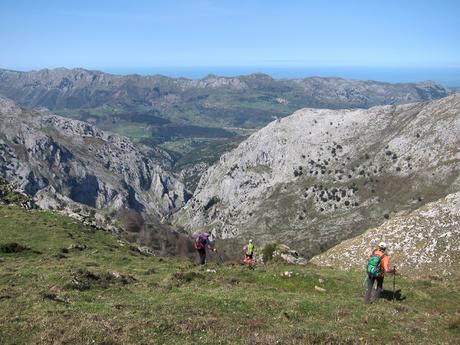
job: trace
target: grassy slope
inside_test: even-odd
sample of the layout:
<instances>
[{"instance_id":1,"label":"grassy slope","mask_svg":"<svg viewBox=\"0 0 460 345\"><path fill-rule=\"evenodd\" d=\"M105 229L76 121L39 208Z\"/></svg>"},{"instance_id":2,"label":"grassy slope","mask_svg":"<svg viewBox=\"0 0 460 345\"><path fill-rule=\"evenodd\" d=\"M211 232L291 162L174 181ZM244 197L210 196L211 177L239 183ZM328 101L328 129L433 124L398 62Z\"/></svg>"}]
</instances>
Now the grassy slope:
<instances>
[{"instance_id":1,"label":"grassy slope","mask_svg":"<svg viewBox=\"0 0 460 345\"><path fill-rule=\"evenodd\" d=\"M457 287L458 282L412 281L407 278L398 278L397 285L406 299L399 302L382 301L378 304L367 306L362 304L362 274L340 272L312 267L298 267L273 264L250 271L238 265L211 265L203 269L185 261L137 256L131 252L127 244L106 233L85 228L68 218L47 212L26 211L19 208L2 206L0 210L0 244L14 241L29 246L32 250L11 254L0 253L0 344L7 344L266 344L351 343L399 343L454 344L460 335L460 293ZM89 271L101 278L90 282L87 290L80 291L71 287L72 278L78 275L78 270ZM114 280L104 288L104 274L115 272L134 277L136 281L126 284ZM63 255L60 250L73 244L84 244L89 247L82 251L72 249ZM292 278L282 278L281 273L288 270L293 272ZM322 293L314 290L315 285L323 286L328 292ZM386 288L391 288L391 280L386 283ZM207 272L208 267L217 273Z\"/></svg>"}]
</instances>

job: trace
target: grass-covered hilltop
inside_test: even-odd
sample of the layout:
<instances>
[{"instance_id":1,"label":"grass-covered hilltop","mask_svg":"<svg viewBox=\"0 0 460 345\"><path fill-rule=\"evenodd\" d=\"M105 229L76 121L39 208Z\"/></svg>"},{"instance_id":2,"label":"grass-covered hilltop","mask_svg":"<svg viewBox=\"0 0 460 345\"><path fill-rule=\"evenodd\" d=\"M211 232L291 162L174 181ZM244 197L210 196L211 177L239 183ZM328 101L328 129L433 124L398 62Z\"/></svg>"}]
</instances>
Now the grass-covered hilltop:
<instances>
[{"instance_id":1,"label":"grass-covered hilltop","mask_svg":"<svg viewBox=\"0 0 460 345\"><path fill-rule=\"evenodd\" d=\"M392 301L392 275L386 277L384 297L378 304L363 305L363 273L359 271L346 272L308 265L302 266L287 265L275 260L251 270L235 262L213 263L200 267L188 260L140 255L129 243L101 230L96 230L60 214L5 205L0 208L0 344L250 344L456 344L460 335L460 294L457 280L442 280L426 277L419 279L406 275L396 277L396 300Z\"/></svg>"}]
</instances>

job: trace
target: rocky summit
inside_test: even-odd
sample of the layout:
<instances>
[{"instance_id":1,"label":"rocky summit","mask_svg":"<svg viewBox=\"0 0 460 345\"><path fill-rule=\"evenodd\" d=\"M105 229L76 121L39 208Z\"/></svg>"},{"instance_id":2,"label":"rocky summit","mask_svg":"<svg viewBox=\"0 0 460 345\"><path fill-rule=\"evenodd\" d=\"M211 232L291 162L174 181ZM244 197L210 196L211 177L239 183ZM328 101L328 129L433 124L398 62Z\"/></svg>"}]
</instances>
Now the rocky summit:
<instances>
[{"instance_id":1,"label":"rocky summit","mask_svg":"<svg viewBox=\"0 0 460 345\"><path fill-rule=\"evenodd\" d=\"M322 266L332 266L342 269L360 269L366 264L367 256L372 250L377 247L379 242L383 240L388 244L389 255L393 257L392 263L396 264L403 273L415 276L434 277L444 278L460 274L459 270L455 268L460 259L460 191L439 200L425 205L407 215L389 220L379 227L371 229L359 236L345 241L325 252L313 258L310 262Z\"/></svg>"},{"instance_id":2,"label":"rocky summit","mask_svg":"<svg viewBox=\"0 0 460 345\"><path fill-rule=\"evenodd\" d=\"M357 235L394 217L406 214L428 203L458 191L460 186L460 158L458 149L460 136L460 95L456 94L442 99L425 103L374 107L367 110L353 110L301 109L289 117L274 121L251 136L234 150L226 154L203 175L192 199L174 216L174 221L190 231L205 229L222 238L253 237L262 242L279 241L286 243L308 257L323 251L341 241Z\"/></svg>"},{"instance_id":3,"label":"rocky summit","mask_svg":"<svg viewBox=\"0 0 460 345\"><path fill-rule=\"evenodd\" d=\"M50 198L39 198L43 208L55 204L56 200L66 200L62 196L83 204L96 208L115 210L123 208L130 208L162 217L179 208L183 205L186 194L183 184L173 175L164 170L169 158L164 151L135 145L126 137L107 133L87 123L69 119L47 113L25 110L8 99L0 97L0 175L32 196L46 195Z\"/></svg>"}]
</instances>

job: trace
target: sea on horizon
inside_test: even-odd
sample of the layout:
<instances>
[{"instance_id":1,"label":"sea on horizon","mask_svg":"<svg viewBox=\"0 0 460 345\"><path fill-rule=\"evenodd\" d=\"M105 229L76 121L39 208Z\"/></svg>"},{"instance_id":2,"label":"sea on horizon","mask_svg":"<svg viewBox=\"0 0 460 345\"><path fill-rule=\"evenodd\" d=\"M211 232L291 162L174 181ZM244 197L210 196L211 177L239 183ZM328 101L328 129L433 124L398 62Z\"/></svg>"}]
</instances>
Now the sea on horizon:
<instances>
[{"instance_id":1,"label":"sea on horizon","mask_svg":"<svg viewBox=\"0 0 460 345\"><path fill-rule=\"evenodd\" d=\"M191 79L199 79L211 74L228 77L233 76L247 75L254 73L264 73L276 79L304 78L316 76L321 77L339 77L347 79L364 80L371 80L394 83L419 82L430 80L441 84L448 87L460 87L460 67L441 67L437 68L433 67L396 67L304 67L268 67L246 66L210 66L186 67L176 66L174 67L167 67L99 68L98 69L109 73L125 75L129 74L152 75L158 74L170 77L183 77Z\"/></svg>"}]
</instances>

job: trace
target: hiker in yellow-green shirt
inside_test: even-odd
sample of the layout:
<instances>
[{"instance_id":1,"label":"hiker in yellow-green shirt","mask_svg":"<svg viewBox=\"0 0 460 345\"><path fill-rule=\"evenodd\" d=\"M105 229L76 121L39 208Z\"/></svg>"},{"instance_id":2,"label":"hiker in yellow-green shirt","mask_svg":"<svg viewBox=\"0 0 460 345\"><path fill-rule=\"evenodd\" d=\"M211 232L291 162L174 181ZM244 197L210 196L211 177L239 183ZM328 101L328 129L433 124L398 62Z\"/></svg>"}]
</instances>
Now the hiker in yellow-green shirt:
<instances>
[{"instance_id":1,"label":"hiker in yellow-green shirt","mask_svg":"<svg viewBox=\"0 0 460 345\"><path fill-rule=\"evenodd\" d=\"M245 256L244 263L250 265L253 263L253 258L255 247L251 238L249 241L249 242L243 249L245 253Z\"/></svg>"}]
</instances>

